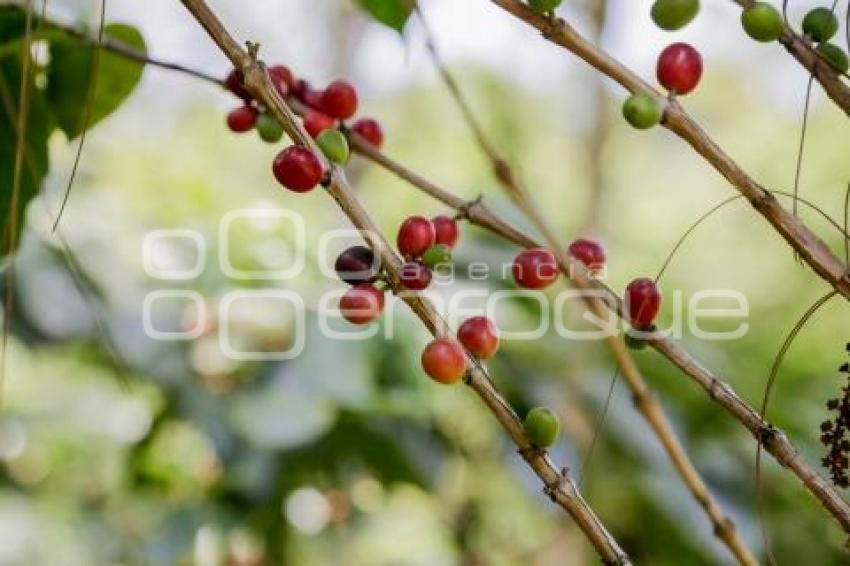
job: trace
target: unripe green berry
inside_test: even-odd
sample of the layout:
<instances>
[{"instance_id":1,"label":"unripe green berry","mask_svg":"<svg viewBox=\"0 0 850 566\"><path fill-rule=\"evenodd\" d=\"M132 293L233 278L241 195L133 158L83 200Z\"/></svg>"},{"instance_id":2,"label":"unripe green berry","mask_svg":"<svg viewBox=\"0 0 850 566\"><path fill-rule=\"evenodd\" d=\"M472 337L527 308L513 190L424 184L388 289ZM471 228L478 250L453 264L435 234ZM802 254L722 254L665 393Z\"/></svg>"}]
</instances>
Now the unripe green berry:
<instances>
[{"instance_id":1,"label":"unripe green berry","mask_svg":"<svg viewBox=\"0 0 850 566\"><path fill-rule=\"evenodd\" d=\"M781 37L784 30L784 21L779 11L775 9L772 5L765 2L757 2L742 11L741 20L745 32L753 39L760 42L769 42L774 41Z\"/></svg>"},{"instance_id":2,"label":"unripe green berry","mask_svg":"<svg viewBox=\"0 0 850 566\"><path fill-rule=\"evenodd\" d=\"M651 9L651 16L656 25L662 29L669 31L677 30L682 28L692 21L699 11L700 5L699 0L656 0Z\"/></svg>"},{"instance_id":3,"label":"unripe green berry","mask_svg":"<svg viewBox=\"0 0 850 566\"><path fill-rule=\"evenodd\" d=\"M830 43L821 43L817 48L817 50L829 63L838 73L847 73L850 66L850 62L847 55L840 47Z\"/></svg>"},{"instance_id":4,"label":"unripe green berry","mask_svg":"<svg viewBox=\"0 0 850 566\"><path fill-rule=\"evenodd\" d=\"M827 41L835 35L838 29L838 22L834 13L830 9L823 7L813 9L807 13L803 20L802 27L804 33L814 41L818 43Z\"/></svg>"},{"instance_id":5,"label":"unripe green berry","mask_svg":"<svg viewBox=\"0 0 850 566\"><path fill-rule=\"evenodd\" d=\"M264 112L257 119L255 127L261 139L269 143L275 143L281 140L284 134L284 130L275 117L268 113Z\"/></svg>"},{"instance_id":6,"label":"unripe green berry","mask_svg":"<svg viewBox=\"0 0 850 566\"><path fill-rule=\"evenodd\" d=\"M316 140L319 147L327 158L332 162L344 165L348 162L350 153L348 143L344 135L336 129L326 129L320 134Z\"/></svg>"},{"instance_id":7,"label":"unripe green berry","mask_svg":"<svg viewBox=\"0 0 850 566\"><path fill-rule=\"evenodd\" d=\"M561 4L562 0L528 0L528 3L531 8L537 12L542 13L550 12L556 8Z\"/></svg>"},{"instance_id":8,"label":"unripe green berry","mask_svg":"<svg viewBox=\"0 0 850 566\"><path fill-rule=\"evenodd\" d=\"M432 269L451 263L452 259L451 249L447 246L443 244L436 244L427 250L421 258L423 263Z\"/></svg>"},{"instance_id":9,"label":"unripe green berry","mask_svg":"<svg viewBox=\"0 0 850 566\"><path fill-rule=\"evenodd\" d=\"M524 422L524 429L531 442L538 447L544 448L550 446L555 443L558 439L560 431L560 422L556 414L549 409L544 407L534 407L527 415Z\"/></svg>"},{"instance_id":10,"label":"unripe green berry","mask_svg":"<svg viewBox=\"0 0 850 566\"><path fill-rule=\"evenodd\" d=\"M625 335L625 343L628 348L634 350L642 350L646 348L647 344L646 340L633 336L627 332Z\"/></svg>"},{"instance_id":11,"label":"unripe green berry","mask_svg":"<svg viewBox=\"0 0 850 566\"><path fill-rule=\"evenodd\" d=\"M622 113L625 118L632 126L638 129L648 129L658 124L661 120L663 113L658 101L653 97L644 93L635 93L630 96L623 105Z\"/></svg>"}]
</instances>

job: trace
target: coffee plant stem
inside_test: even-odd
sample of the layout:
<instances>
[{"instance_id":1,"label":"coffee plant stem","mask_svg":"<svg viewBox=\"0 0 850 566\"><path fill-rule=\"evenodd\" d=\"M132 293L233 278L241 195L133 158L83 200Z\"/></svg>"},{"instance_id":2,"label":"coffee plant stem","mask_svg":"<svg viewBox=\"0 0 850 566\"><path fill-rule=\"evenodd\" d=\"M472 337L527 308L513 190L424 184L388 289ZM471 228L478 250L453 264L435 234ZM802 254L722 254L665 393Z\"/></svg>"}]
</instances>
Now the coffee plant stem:
<instances>
[{"instance_id":1,"label":"coffee plant stem","mask_svg":"<svg viewBox=\"0 0 850 566\"><path fill-rule=\"evenodd\" d=\"M525 460L543 482L546 494L573 518L606 564L631 564L628 557L582 497L567 470L558 470L545 451L532 446L517 415L495 388L482 365L472 363L465 379L494 415L514 442ZM319 154L312 139L298 122L295 115L274 87L261 61L257 60L256 45L249 45L249 50L243 49L230 34L204 0L180 0L183 4L208 33L237 69L242 71L246 87L279 121L295 143L309 148ZM400 278L402 262L379 231L363 206L355 196L339 165L327 164L330 172L327 190L352 223L364 236L381 258L391 289L401 291ZM404 300L434 336L440 338L449 337L453 334L428 299L416 293L399 293L400 298Z\"/></svg>"},{"instance_id":2,"label":"coffee plant stem","mask_svg":"<svg viewBox=\"0 0 850 566\"><path fill-rule=\"evenodd\" d=\"M739 536L732 522L713 495L673 430L660 403L656 400L621 336L609 336L606 340L632 394L633 403L661 444L690 493L708 516L716 536L725 544L740 564L756 566L757 561ZM431 31L420 12L419 14L426 39L427 48L440 75L473 135L481 151L490 162L494 175L506 194L513 199L543 236L555 256L562 272L569 280L574 261L567 254L562 252L564 248L551 228L524 183L522 183L507 159L497 150L495 145L488 137L462 92L456 80L441 58ZM585 303L599 316L607 314L608 308L599 301L588 298Z\"/></svg>"},{"instance_id":3,"label":"coffee plant stem","mask_svg":"<svg viewBox=\"0 0 850 566\"><path fill-rule=\"evenodd\" d=\"M850 300L850 279L846 265L832 253L825 243L780 204L772 194L753 179L726 153L716 143L684 109L678 101L674 99L666 102L667 106L662 124L685 141L717 171L732 184L773 227L815 272L846 298ZM631 70L587 40L563 19L540 15L519 0L488 0L541 32L545 39L568 50L631 92L641 92L660 98L660 93Z\"/></svg>"}]
</instances>

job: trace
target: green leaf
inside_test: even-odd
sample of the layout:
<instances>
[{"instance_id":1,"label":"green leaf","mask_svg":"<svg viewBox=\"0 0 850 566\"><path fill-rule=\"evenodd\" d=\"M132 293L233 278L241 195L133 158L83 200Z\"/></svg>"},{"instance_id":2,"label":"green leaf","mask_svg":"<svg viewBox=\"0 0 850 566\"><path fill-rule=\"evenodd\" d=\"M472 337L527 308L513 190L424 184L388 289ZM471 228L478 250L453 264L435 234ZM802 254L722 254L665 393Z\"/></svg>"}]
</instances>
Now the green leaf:
<instances>
[{"instance_id":1,"label":"green leaf","mask_svg":"<svg viewBox=\"0 0 850 566\"><path fill-rule=\"evenodd\" d=\"M415 5L415 0L359 0L360 6L370 14L373 19L399 32L402 31L412 12Z\"/></svg>"},{"instance_id":2,"label":"green leaf","mask_svg":"<svg viewBox=\"0 0 850 566\"><path fill-rule=\"evenodd\" d=\"M46 102L41 92L31 83L29 87L29 109L24 127L26 141L23 156L18 197L16 208L12 211L13 188L18 140L18 111L20 107L20 99L22 70L19 60L15 57L0 58L0 224L3 228L1 255L8 249L8 233L6 229L14 218L18 219L14 237L17 242L21 231L26 205L38 192L48 168L48 138L54 127Z\"/></svg>"},{"instance_id":3,"label":"green leaf","mask_svg":"<svg viewBox=\"0 0 850 566\"><path fill-rule=\"evenodd\" d=\"M5 43L9 41L23 36L26 28L26 14L24 10L19 7L10 5L0 6L0 44Z\"/></svg>"},{"instance_id":4,"label":"green leaf","mask_svg":"<svg viewBox=\"0 0 850 566\"><path fill-rule=\"evenodd\" d=\"M71 140L78 136L85 127L86 102L88 97L95 46L70 37L65 41L54 41L50 43L50 64L47 74L47 97L59 126ZM139 63L103 50L101 51L95 91L92 103L89 128L115 111L133 91L141 77L143 66ZM146 52L145 42L140 33L133 27L122 24L110 24L104 28L104 36L117 40L142 52Z\"/></svg>"}]
</instances>

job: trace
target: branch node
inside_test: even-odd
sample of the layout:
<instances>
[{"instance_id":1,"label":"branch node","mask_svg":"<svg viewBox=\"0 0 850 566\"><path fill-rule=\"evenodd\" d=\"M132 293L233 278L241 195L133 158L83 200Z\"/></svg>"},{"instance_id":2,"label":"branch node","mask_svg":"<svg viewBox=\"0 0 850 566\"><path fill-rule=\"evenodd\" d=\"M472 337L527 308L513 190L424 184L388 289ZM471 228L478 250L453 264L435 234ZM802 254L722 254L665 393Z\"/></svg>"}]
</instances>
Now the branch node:
<instances>
[{"instance_id":1,"label":"branch node","mask_svg":"<svg viewBox=\"0 0 850 566\"><path fill-rule=\"evenodd\" d=\"M468 385L472 385L473 375L472 369L468 369L464 374L463 378L462 379L464 384Z\"/></svg>"},{"instance_id":2,"label":"branch node","mask_svg":"<svg viewBox=\"0 0 850 566\"><path fill-rule=\"evenodd\" d=\"M759 429L757 433L757 438L759 442L762 446L768 447L777 437L777 431L775 427L769 423L764 423Z\"/></svg>"},{"instance_id":3,"label":"branch node","mask_svg":"<svg viewBox=\"0 0 850 566\"><path fill-rule=\"evenodd\" d=\"M549 497L553 502L557 503L557 493L564 489L567 481L568 469L566 468L562 468L559 474L558 479L545 485L542 492Z\"/></svg>"},{"instance_id":4,"label":"branch node","mask_svg":"<svg viewBox=\"0 0 850 566\"><path fill-rule=\"evenodd\" d=\"M726 533L734 529L735 525L733 521L729 517L724 517L723 519L714 523L713 534L718 537L721 537Z\"/></svg>"},{"instance_id":5,"label":"branch node","mask_svg":"<svg viewBox=\"0 0 850 566\"><path fill-rule=\"evenodd\" d=\"M468 220L470 217L470 213L471 209L481 204L484 195L480 194L477 197L467 202L463 205L457 209L457 213L454 217L455 220Z\"/></svg>"},{"instance_id":6,"label":"branch node","mask_svg":"<svg viewBox=\"0 0 850 566\"><path fill-rule=\"evenodd\" d=\"M248 40L245 44L246 44L246 48L249 55L253 62L255 63L258 61L260 45L258 42Z\"/></svg>"}]
</instances>

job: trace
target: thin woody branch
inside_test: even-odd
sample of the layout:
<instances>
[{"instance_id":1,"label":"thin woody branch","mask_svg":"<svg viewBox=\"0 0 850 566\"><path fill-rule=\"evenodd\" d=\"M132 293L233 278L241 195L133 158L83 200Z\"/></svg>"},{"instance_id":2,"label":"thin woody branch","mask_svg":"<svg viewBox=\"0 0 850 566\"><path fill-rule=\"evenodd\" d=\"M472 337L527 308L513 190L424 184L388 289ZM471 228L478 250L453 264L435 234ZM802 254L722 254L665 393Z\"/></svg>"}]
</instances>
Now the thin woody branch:
<instances>
[{"instance_id":1,"label":"thin woody branch","mask_svg":"<svg viewBox=\"0 0 850 566\"><path fill-rule=\"evenodd\" d=\"M827 61L817 53L809 42L786 24L785 30L779 40L785 48L818 82L832 101L847 114L850 115L850 87L841 79L841 75L836 72ZM732 0L743 8L747 8L754 4L756 0Z\"/></svg>"},{"instance_id":2,"label":"thin woody branch","mask_svg":"<svg viewBox=\"0 0 850 566\"><path fill-rule=\"evenodd\" d=\"M783 208L773 195L753 179L727 154L716 143L687 113L676 100L667 100L663 125L684 140L737 189L774 228L815 272L846 298L850 301L850 278L847 273L847 266L812 232L797 218ZM642 92L661 99L660 93L632 71L590 42L564 20L539 14L519 0L488 0L509 13L540 31L544 38L568 50L631 92Z\"/></svg>"},{"instance_id":3,"label":"thin woody branch","mask_svg":"<svg viewBox=\"0 0 850 566\"><path fill-rule=\"evenodd\" d=\"M800 456L794 446L783 432L762 419L758 412L739 397L732 387L715 375L696 360L678 343L662 333L655 333L648 343L705 390L711 400L721 406L748 429L756 439L769 439L764 444L765 449L781 464L792 471L808 489L835 518L845 531L850 533L850 507L831 485L814 471ZM351 135L351 143L354 151L449 206L459 210L465 204L464 200L403 166L380 152L356 135ZM541 243L507 225L482 202L478 202L472 209L475 213L468 216L470 222L495 233L525 248L541 247ZM600 301L619 316L623 316L622 306L618 294L599 281L588 277L583 265L571 260L568 271L568 276L574 286L580 289L600 294L604 298Z\"/></svg>"},{"instance_id":4,"label":"thin woody branch","mask_svg":"<svg viewBox=\"0 0 850 566\"><path fill-rule=\"evenodd\" d=\"M801 458L796 449L785 434L762 419L756 410L743 401L735 392L733 388L697 361L678 343L666 336L659 334L652 337L649 344L704 389L712 401L720 405L739 421L757 438L769 438L770 442L765 443L765 448L778 462L798 476L801 482L836 519L845 531L850 533L850 507L828 482L821 477ZM463 214L472 223L524 248L537 248L543 246L533 238L518 230L491 211L480 198L470 202L395 161L379 151L354 133L348 132L352 150L437 200ZM622 316L618 295L599 281L588 278L582 266L573 263L574 269L570 278L573 285L581 289L599 292L611 310ZM181 65L167 64L166 69L181 69ZM299 108L297 101L292 100L292 107ZM196 71L192 75L204 74ZM223 82L215 79L216 84Z\"/></svg>"},{"instance_id":5,"label":"thin woody branch","mask_svg":"<svg viewBox=\"0 0 850 566\"><path fill-rule=\"evenodd\" d=\"M632 394L635 407L658 439L690 493L709 518L715 535L722 541L740 564L755 566L757 561L739 536L731 520L714 497L674 432L660 404L653 395L633 358L620 336L607 336L606 341ZM573 262L564 249L528 190L506 158L502 155L486 134L452 74L441 58L432 33L420 11L419 16L425 33L427 46L436 67L451 95L459 108L479 147L490 162L495 176L507 195L514 199L532 222L544 236L550 250L556 257L561 271L569 280L573 271ZM608 312L608 306L597 299L586 297L585 302L597 317L604 317Z\"/></svg>"},{"instance_id":6,"label":"thin woody branch","mask_svg":"<svg viewBox=\"0 0 850 566\"><path fill-rule=\"evenodd\" d=\"M518 448L522 456L543 482L548 496L571 515L606 564L630 564L628 557L582 498L566 470L560 471L555 467L546 452L532 446L525 433L519 418L494 387L486 372L480 365L472 364L467 377L467 382L499 421ZM183 4L208 33L237 69L242 71L246 87L277 119L296 143L310 148L321 155L290 109L274 88L262 63L256 59L256 53L249 53L236 42L203 0L181 0ZM401 290L399 279L402 263L378 230L362 205L355 197L340 166L331 166L327 190L353 224L371 244L375 252L380 256L391 286L396 292ZM434 336L441 337L450 335L450 330L427 299L416 293L398 293Z\"/></svg>"}]
</instances>

